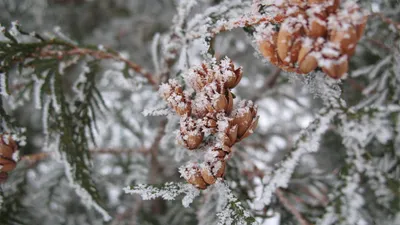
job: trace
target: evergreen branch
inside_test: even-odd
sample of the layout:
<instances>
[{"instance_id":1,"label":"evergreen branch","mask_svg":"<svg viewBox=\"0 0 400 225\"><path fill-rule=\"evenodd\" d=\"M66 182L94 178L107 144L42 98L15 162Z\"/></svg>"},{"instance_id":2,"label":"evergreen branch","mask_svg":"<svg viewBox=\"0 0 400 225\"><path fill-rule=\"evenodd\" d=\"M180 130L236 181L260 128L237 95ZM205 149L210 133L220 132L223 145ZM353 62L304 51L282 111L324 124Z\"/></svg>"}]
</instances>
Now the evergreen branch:
<instances>
[{"instance_id":1,"label":"evergreen branch","mask_svg":"<svg viewBox=\"0 0 400 225\"><path fill-rule=\"evenodd\" d=\"M216 182L215 187L218 191L218 195L219 195L222 207L222 210L219 212L217 214L219 220L217 225L230 225L234 224L241 225L247 224L248 225L252 225L257 224L255 219L243 206L239 199L233 194L231 190L226 183L221 180Z\"/></svg>"},{"instance_id":2,"label":"evergreen branch","mask_svg":"<svg viewBox=\"0 0 400 225\"><path fill-rule=\"evenodd\" d=\"M61 39L54 38L50 39L45 39L40 35L35 33L31 35L26 32L22 31L18 25L14 25L21 34L30 37L34 37L40 40L39 42L35 41L27 42L19 42L7 29L3 29L2 31L5 37L9 39L9 41L0 41L0 63L1 61L0 70L4 70L6 71L10 70L11 66L16 63L22 63L24 66L27 60L34 60L26 65L30 66L34 66L36 61L35 60L53 59L62 60L72 56L79 56L83 57L88 55L96 59L103 60L109 59L125 63L129 68L145 77L149 83L155 88L158 88L158 81L155 80L153 74L149 72L139 65L127 59L122 57L119 53L112 50L99 50L91 47L80 46Z\"/></svg>"},{"instance_id":3,"label":"evergreen branch","mask_svg":"<svg viewBox=\"0 0 400 225\"><path fill-rule=\"evenodd\" d=\"M58 73L55 74L55 82L54 82L57 99L60 105L60 114L56 113L53 116L57 125L57 133L60 135L59 140L59 156L64 163L66 175L70 184L81 198L83 203L89 207L94 207L97 211L103 215L104 220L108 221L112 218L108 214L100 205L100 197L90 174L90 154L88 150L88 140L86 136L86 129L90 129L91 121L88 116L89 105L92 101L94 81L93 78L96 73L96 64L92 64L89 71L86 71L87 82L84 83L83 91L85 99L72 111L65 97L64 91L62 87L62 76ZM79 123L75 123L75 121L79 121Z\"/></svg>"}]
</instances>

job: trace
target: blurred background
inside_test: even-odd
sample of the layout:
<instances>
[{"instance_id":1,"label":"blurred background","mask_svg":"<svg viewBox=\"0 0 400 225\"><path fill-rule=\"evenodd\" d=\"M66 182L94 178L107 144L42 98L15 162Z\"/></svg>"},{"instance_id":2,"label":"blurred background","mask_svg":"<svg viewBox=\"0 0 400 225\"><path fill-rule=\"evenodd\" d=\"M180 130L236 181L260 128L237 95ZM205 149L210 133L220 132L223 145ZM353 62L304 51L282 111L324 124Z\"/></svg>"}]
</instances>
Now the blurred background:
<instances>
[{"instance_id":1,"label":"blurred background","mask_svg":"<svg viewBox=\"0 0 400 225\"><path fill-rule=\"evenodd\" d=\"M2 208L2 215L8 215L13 218L11 224L71 225L100 224L126 225L141 224L217 224L217 190L207 190L188 208L184 208L179 199L174 201L155 200L143 201L138 195L128 195L123 192L122 187L143 183L150 184L162 184L166 182L184 182L177 169L192 157L184 148L176 143L175 138L180 118L169 115L145 115L144 111L164 107L156 91L141 77L132 73L130 79L125 78L123 64L109 60L103 60L96 81L103 98L105 107L96 119L95 140L97 145L90 144L92 163L91 175L100 194L104 208L112 217L111 222L104 222L103 217L94 210L86 207L66 179L64 165L51 156L33 160L23 159L2 188L8 200L7 209ZM233 90L238 99L252 99L259 107L260 122L255 134L235 146L233 157L229 162L225 178L236 195L261 224L298 224L296 218L281 202L285 199L314 224L318 219L323 217L332 197L329 193L333 192L341 181L338 175L345 172L347 149L342 145L343 138L334 122L322 137L319 152L302 157L287 188L280 199L275 198L269 207L258 207L255 201L262 191L262 185L275 170L274 165L284 159L293 147L302 129L306 128L316 117L323 106L326 84L330 82L320 71L304 77L285 73L267 63L258 51L251 35L240 28L217 36L213 43L216 57L228 56L238 65L243 67L244 75L238 87ZM18 21L25 31L46 34L56 34L80 45L99 46L115 50L131 61L146 68L162 79L179 77L183 70L204 60L201 39L185 45L187 60L177 59L172 63L156 63L168 58L165 54L177 11L178 1L168 0L0 0L0 24L8 28L13 21ZM350 62L350 76L341 82L331 82L331 87L340 93L349 106L385 105L389 102L399 104L396 90L400 81L400 71L395 69L393 60L379 67L388 55L399 61L399 31L377 16L369 20L365 34ZM8 102L9 112L26 130L27 144L19 150L22 157L52 150L43 146L45 139L42 120L43 112L35 108L33 101ZM363 180L362 195L367 203L358 212L365 224L394 224L399 221L399 203L386 198L396 196L381 194L384 207ZM387 145L372 139L368 146L369 158L376 167L395 180L400 178L398 134L392 129L391 141ZM359 1L365 9L400 22L400 2L395 0ZM185 20L189 21L197 14L205 13L207 8L229 3L219 0L203 0L198 2ZM228 18L250 10L251 1L233 1L238 4L227 11ZM65 86L72 86L80 70L79 66L66 71ZM222 7L212 17L217 19L225 15ZM392 81L381 79L386 70L393 77ZM394 84L391 97L382 93ZM390 121L390 127L397 127L399 122L395 119ZM12 84L19 84L19 79L15 77Z\"/></svg>"}]
</instances>

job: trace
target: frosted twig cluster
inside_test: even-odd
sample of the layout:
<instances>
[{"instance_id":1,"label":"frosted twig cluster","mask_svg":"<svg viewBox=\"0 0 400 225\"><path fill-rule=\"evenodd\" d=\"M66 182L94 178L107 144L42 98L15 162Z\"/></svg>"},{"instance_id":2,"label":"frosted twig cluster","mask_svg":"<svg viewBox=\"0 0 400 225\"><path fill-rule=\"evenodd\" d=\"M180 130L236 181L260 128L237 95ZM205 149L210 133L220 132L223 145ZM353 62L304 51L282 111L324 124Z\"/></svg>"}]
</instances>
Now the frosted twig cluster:
<instances>
[{"instance_id":1,"label":"frosted twig cluster","mask_svg":"<svg viewBox=\"0 0 400 225\"><path fill-rule=\"evenodd\" d=\"M257 107L250 101L243 100L234 106L231 90L240 82L242 75L242 69L235 67L233 63L228 57L218 62L204 63L200 66L196 66L192 68L183 75L186 82L193 90L184 90L181 84L176 80L171 79L168 83L161 85L159 90L160 94L169 105L172 108L181 116L180 125L180 130L177 141L190 150L201 148L206 149L204 161L200 163L194 162L180 168L180 173L187 181L200 189L204 189L209 185L214 184L217 178L222 178L225 172L226 161L229 157L231 152L231 147L236 143L249 136L253 131L257 125L258 120L257 113Z\"/></svg>"},{"instance_id":2,"label":"frosted twig cluster","mask_svg":"<svg viewBox=\"0 0 400 225\"><path fill-rule=\"evenodd\" d=\"M319 67L332 78L338 79L344 76L348 70L348 60L354 54L357 43L361 37L367 21L367 16L355 2L346 2L340 6L340 0L310 0L262 1L256 0L253 4L260 14L272 18L273 23L261 24L256 27L255 37L263 56L268 59L271 63L287 71L302 74L307 74Z\"/></svg>"}]
</instances>

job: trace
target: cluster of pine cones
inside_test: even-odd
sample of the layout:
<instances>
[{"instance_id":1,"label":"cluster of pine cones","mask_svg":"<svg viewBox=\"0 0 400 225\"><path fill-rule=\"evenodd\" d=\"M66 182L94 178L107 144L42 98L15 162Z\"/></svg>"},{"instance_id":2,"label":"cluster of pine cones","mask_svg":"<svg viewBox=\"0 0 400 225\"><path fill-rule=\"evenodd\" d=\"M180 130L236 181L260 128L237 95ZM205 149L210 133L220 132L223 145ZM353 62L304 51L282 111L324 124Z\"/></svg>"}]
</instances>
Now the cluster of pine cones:
<instances>
[{"instance_id":1,"label":"cluster of pine cones","mask_svg":"<svg viewBox=\"0 0 400 225\"><path fill-rule=\"evenodd\" d=\"M338 79L344 76L348 70L348 62L350 57L354 54L357 43L361 37L367 21L367 16L354 1L347 1L340 7L340 0L285 0L279 1L259 0L255 0L254 5L259 13L264 16L269 17L268 24L261 24L256 27L255 37L259 46L260 51L270 62L286 71L302 74L306 74L314 70L319 67L332 78Z\"/></svg>"},{"instance_id":2,"label":"cluster of pine cones","mask_svg":"<svg viewBox=\"0 0 400 225\"><path fill-rule=\"evenodd\" d=\"M16 161L18 157L16 154L17 154L18 147L16 143L9 134L1 134L0 137L0 183L2 183L6 181L8 177L8 172L12 171L16 166Z\"/></svg>"},{"instance_id":3,"label":"cluster of pine cones","mask_svg":"<svg viewBox=\"0 0 400 225\"><path fill-rule=\"evenodd\" d=\"M249 136L257 126L258 119L257 112L257 107L250 101L242 101L236 104L233 103L233 95L230 90L240 82L242 75L242 69L235 67L233 63L228 57L219 62L203 63L202 65L194 67L184 74L185 83L192 88L184 91L182 85L176 80L172 79L167 83L161 85L159 91L164 100L173 108L180 117L180 130L177 138L178 142L190 150L199 149L204 149L206 152L200 163L196 162L192 162L180 168L181 175L190 183L201 189L206 189L208 185L214 184L217 178L223 177L225 173L226 161L230 156L232 146L236 143Z\"/></svg>"}]
</instances>

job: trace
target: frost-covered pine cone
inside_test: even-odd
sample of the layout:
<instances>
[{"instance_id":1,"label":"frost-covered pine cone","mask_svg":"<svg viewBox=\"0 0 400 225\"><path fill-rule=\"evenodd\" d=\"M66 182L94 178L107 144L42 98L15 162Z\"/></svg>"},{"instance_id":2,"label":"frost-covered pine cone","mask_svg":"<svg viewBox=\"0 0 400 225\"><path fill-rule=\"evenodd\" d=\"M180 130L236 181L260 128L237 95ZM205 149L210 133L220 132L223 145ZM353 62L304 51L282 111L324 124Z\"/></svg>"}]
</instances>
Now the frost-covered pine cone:
<instances>
[{"instance_id":1,"label":"frost-covered pine cone","mask_svg":"<svg viewBox=\"0 0 400 225\"><path fill-rule=\"evenodd\" d=\"M260 52L266 58L273 64L287 71L303 74L307 74L319 67L327 74L331 77L337 79L341 78L348 72L348 60L354 54L357 43L361 37L367 21L367 14L361 10L359 6L354 2L350 2L340 5L340 0L330 0L326 1L312 0L289 0L285 1L255 1L254 3L260 14L273 18L266 21L275 21L276 23L259 24L256 28L256 32L255 36L258 43Z\"/></svg>"},{"instance_id":2,"label":"frost-covered pine cone","mask_svg":"<svg viewBox=\"0 0 400 225\"><path fill-rule=\"evenodd\" d=\"M11 135L7 134L1 134L0 137L0 183L6 180L8 176L7 173L15 169L18 159L18 146L16 142L12 139Z\"/></svg>"},{"instance_id":3,"label":"frost-covered pine cone","mask_svg":"<svg viewBox=\"0 0 400 225\"><path fill-rule=\"evenodd\" d=\"M204 159L202 163L193 162L188 164L180 169L181 175L190 183L201 189L205 189L207 186L215 183L216 179L222 178L225 173L226 161L229 157L231 152L231 147L236 143L249 136L257 126L258 119L257 114L257 107L250 101L242 101L235 105L233 102L233 96L230 90L238 84L242 77L242 68L235 68L233 63L228 57L219 62L203 63L190 69L184 76L185 81L193 90L192 98L187 97L189 92L184 92L181 85L175 80L171 80L166 84L162 84L159 91L161 95L176 112L181 116L180 125L180 131L177 138L178 142L190 150L197 149L202 146L206 148Z\"/></svg>"}]
</instances>

